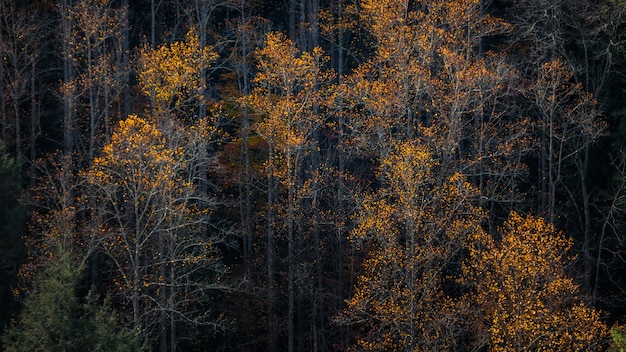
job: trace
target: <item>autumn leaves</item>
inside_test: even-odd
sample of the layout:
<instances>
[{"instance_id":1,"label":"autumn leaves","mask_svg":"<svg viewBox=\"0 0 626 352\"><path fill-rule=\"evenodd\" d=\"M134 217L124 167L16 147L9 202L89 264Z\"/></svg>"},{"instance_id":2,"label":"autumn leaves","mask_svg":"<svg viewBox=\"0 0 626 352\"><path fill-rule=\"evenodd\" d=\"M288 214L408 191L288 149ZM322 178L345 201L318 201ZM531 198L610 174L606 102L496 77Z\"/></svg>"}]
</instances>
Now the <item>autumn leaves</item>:
<instances>
[{"instance_id":1,"label":"autumn leaves","mask_svg":"<svg viewBox=\"0 0 626 352\"><path fill-rule=\"evenodd\" d=\"M572 74L558 57L520 73L504 51L486 51L489 36L508 32L511 26L482 12L479 0L417 2L390 0L362 2L361 19L364 29L374 40L374 51L349 74L338 77L324 73L321 51L301 52L281 34L268 34L264 48L257 50L258 70L252 94L241 101L258 115L255 129L270 145L267 176L279 183L268 183L268 192L285 192L284 217L278 218L267 212L276 228L267 231L270 238L283 231L288 243L288 334L293 335L293 316L298 309L293 286L294 245L303 234L296 231L304 198L300 198L304 186L316 182L312 176L302 171L301 162L315 160L315 132L325 127L338 133L337 149L363 152L377 167L376 186L367 191L353 216L354 226L349 239L366 255L353 292L335 321L353 326L355 333L351 350L381 351L456 350L465 345L497 351L524 350L582 350L597 347L607 332L598 312L584 304L580 289L566 273L571 242L541 217L523 216L513 211L525 194L520 189L528 176L527 154L532 151L540 153L539 173L545 180L536 212L553 219L555 197L566 159L578 157L602 134L604 126L596 116L594 100L571 80ZM268 207L274 207L275 195L268 198ZM504 225L497 224L510 213Z\"/></svg>"},{"instance_id":2,"label":"autumn leaves","mask_svg":"<svg viewBox=\"0 0 626 352\"><path fill-rule=\"evenodd\" d=\"M539 350L582 350L596 347L607 331L597 312L585 303L579 288L568 274L572 241L554 228L558 195L569 192L564 181L565 170L576 172L584 187L589 148L604 132L593 98L574 82L570 66L555 56L522 68L500 44L512 26L489 14L478 0L448 1L364 0L350 7L350 21L324 30L346 36L335 50L351 59L339 58L337 73L321 48L299 48L296 42L277 32L263 33L264 42L257 50L233 48L240 75L240 91L224 89L219 97L229 108L228 151L215 146L225 133L217 127L222 111L210 111L207 90L210 66L220 58L207 43L206 28L189 31L183 40L139 48L135 63L142 116L128 115L109 133L109 102L100 100L98 91L90 95L91 111L103 110L103 117L91 115L90 158L65 169L68 187L61 228L100 256L93 276L115 294L115 303L129 312L124 321L147 340L173 350L214 327L221 328L223 314L212 315L212 309L233 309L226 303L212 300L225 270L217 247L224 229L211 221L217 202L211 191L211 163L221 162L229 178L219 196L229 202L218 211L237 230L243 249L228 260L247 282L235 305L254 307L255 314L240 313L239 331L253 331L251 339L273 351L283 342L287 351L340 348L357 351ZM344 47L351 31L358 32L358 53ZM106 124L106 140L95 140L100 123ZM66 95L68 112L76 108ZM67 137L76 131L68 126Z\"/></svg>"},{"instance_id":3,"label":"autumn leaves","mask_svg":"<svg viewBox=\"0 0 626 352\"><path fill-rule=\"evenodd\" d=\"M545 349L574 351L599 348L600 338L607 333L606 327L601 321L599 312L585 305L580 295L580 288L564 273L573 258L568 257L572 242L543 219L530 216L522 216L514 212L499 230L500 241L484 233L470 249L470 258L463 266L464 278L474 288L466 298L476 309L472 329L476 329L476 344L488 346L494 351L512 351Z\"/></svg>"}]
</instances>

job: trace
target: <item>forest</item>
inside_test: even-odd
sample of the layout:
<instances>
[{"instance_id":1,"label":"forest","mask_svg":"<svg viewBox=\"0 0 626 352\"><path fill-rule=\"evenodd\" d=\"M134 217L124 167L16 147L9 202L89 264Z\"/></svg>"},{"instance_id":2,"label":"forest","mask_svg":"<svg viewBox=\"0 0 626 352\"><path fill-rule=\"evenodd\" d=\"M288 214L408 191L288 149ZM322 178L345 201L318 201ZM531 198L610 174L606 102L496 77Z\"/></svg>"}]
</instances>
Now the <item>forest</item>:
<instances>
[{"instance_id":1,"label":"forest","mask_svg":"<svg viewBox=\"0 0 626 352\"><path fill-rule=\"evenodd\" d=\"M626 351L626 0L0 0L0 350L5 351L533 351Z\"/></svg>"}]
</instances>

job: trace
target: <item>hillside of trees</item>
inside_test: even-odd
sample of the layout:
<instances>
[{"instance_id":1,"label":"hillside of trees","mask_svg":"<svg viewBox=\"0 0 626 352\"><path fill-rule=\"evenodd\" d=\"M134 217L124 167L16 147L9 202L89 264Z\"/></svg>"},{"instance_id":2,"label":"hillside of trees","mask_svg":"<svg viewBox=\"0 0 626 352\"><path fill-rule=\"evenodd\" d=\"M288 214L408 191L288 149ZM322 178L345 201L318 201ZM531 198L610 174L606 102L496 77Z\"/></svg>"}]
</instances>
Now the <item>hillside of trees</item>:
<instances>
[{"instance_id":1,"label":"hillside of trees","mask_svg":"<svg viewBox=\"0 0 626 352\"><path fill-rule=\"evenodd\" d=\"M0 0L0 351L588 351L625 351L626 343L626 0Z\"/></svg>"}]
</instances>

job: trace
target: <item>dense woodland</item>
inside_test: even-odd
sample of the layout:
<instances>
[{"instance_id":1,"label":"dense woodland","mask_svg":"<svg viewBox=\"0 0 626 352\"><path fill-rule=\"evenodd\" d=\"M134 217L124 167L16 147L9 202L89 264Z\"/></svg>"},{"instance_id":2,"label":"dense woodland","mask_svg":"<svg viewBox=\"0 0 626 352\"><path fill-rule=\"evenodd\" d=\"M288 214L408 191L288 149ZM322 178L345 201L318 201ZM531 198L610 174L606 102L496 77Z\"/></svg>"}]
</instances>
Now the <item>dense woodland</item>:
<instances>
[{"instance_id":1,"label":"dense woodland","mask_svg":"<svg viewBox=\"0 0 626 352\"><path fill-rule=\"evenodd\" d=\"M626 0L0 0L0 351L568 351L601 350L623 351L626 347L626 151Z\"/></svg>"}]
</instances>

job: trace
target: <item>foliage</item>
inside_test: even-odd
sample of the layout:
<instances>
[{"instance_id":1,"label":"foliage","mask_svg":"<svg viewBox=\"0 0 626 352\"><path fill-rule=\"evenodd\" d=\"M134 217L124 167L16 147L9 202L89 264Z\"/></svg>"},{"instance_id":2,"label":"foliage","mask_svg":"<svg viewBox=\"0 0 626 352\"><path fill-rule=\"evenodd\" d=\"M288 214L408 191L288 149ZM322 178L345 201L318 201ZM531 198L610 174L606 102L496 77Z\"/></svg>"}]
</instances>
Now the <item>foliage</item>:
<instances>
[{"instance_id":1,"label":"foliage","mask_svg":"<svg viewBox=\"0 0 626 352\"><path fill-rule=\"evenodd\" d=\"M619 147L623 128L626 2L622 0L413 0L222 0L139 1L121 0L0 0L0 137L8 145L0 154L0 274L3 302L8 300L15 271L26 284L64 250L77 262L93 264L80 281L94 285L118 309L121 322L155 350L278 350L296 351L593 349L608 345L609 336L599 320L622 321L626 282L624 252L624 153ZM74 290L81 316L98 316L100 299ZM17 199L25 187L34 215L24 228L25 207ZM232 295L231 282L246 282ZM21 294L30 292L19 284L12 289ZM602 301L607 314L592 309ZM237 331L226 317L236 315ZM23 265L22 241L29 256ZM1 311L15 306L16 296Z\"/></svg>"},{"instance_id":2,"label":"foliage","mask_svg":"<svg viewBox=\"0 0 626 352\"><path fill-rule=\"evenodd\" d=\"M10 328L2 336L6 352L33 351L112 351L125 352L136 351L137 332L121 327L107 300L101 305L93 294L89 293L83 302L77 291L84 267L76 263L68 252L59 251L42 272L35 277L34 285L24 302L24 310Z\"/></svg>"},{"instance_id":3,"label":"foliage","mask_svg":"<svg viewBox=\"0 0 626 352\"><path fill-rule=\"evenodd\" d=\"M257 50L259 72L253 81L256 85L252 93L247 100L248 104L257 111L263 114L264 118L256 127L257 132L271 144L288 156L302 148L311 138L312 133L321 122L320 116L316 115L313 109L320 99L318 92L319 84L324 81L321 70L323 59L321 48L315 48L312 53L300 52L294 44L282 34L273 32L267 35L264 47Z\"/></svg>"},{"instance_id":4,"label":"foliage","mask_svg":"<svg viewBox=\"0 0 626 352\"><path fill-rule=\"evenodd\" d=\"M612 338L610 347L608 351L611 352L622 352L626 351L626 334L625 330L623 326L615 326L611 328L610 333Z\"/></svg>"},{"instance_id":5,"label":"foliage","mask_svg":"<svg viewBox=\"0 0 626 352\"><path fill-rule=\"evenodd\" d=\"M579 288L565 271L572 259L568 255L572 242L543 219L530 216L522 216L513 212L499 231L502 238L498 241L488 234L476 237L474 245L470 250L470 257L464 268L465 279L476 289L466 297L477 310L472 323L476 333L474 342L479 346L489 346L490 350L498 351L547 349L552 350L585 350L597 348L607 333L607 327L601 322L599 312L583 303Z\"/></svg>"},{"instance_id":6,"label":"foliage","mask_svg":"<svg viewBox=\"0 0 626 352\"><path fill-rule=\"evenodd\" d=\"M24 247L21 237L24 233L24 222L26 217L25 208L20 200L20 194L22 187L20 180L20 166L18 162L8 154L2 141L0 139L0 194L2 199L0 202L0 283L0 301L5 302L0 309L0 331L2 330L5 321L12 312L15 307L10 303L12 294L11 285L15 284L15 280L17 275L17 266L24 261L25 253Z\"/></svg>"},{"instance_id":7,"label":"foliage","mask_svg":"<svg viewBox=\"0 0 626 352\"><path fill-rule=\"evenodd\" d=\"M477 192L459 173L444 179L438 177L437 162L432 159L432 153L424 146L409 142L397 145L393 154L383 161L384 171L383 177L389 184L376 195L366 198L358 218L358 225L352 234L354 240L369 251L352 298L348 300L344 318L346 323L357 324L359 334L355 349L368 351L387 350L451 350L460 342L461 327L458 322L460 310L446 284L449 275L453 273L459 255L473 234L481 231L479 224L484 215L480 209L471 204Z\"/></svg>"},{"instance_id":8,"label":"foliage","mask_svg":"<svg viewBox=\"0 0 626 352\"><path fill-rule=\"evenodd\" d=\"M155 116L166 116L169 112L182 110L190 100L200 100L200 104L206 104L199 95L201 91L201 86L207 83L201 81L201 71L208 68L209 64L216 59L217 55L210 47L200 47L198 34L193 31L188 31L185 41L177 41L169 45L163 45L155 49L144 46L139 54L138 65L140 86L144 94L151 98Z\"/></svg>"}]
</instances>

